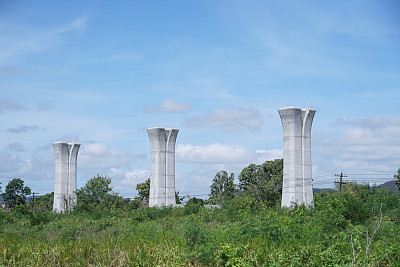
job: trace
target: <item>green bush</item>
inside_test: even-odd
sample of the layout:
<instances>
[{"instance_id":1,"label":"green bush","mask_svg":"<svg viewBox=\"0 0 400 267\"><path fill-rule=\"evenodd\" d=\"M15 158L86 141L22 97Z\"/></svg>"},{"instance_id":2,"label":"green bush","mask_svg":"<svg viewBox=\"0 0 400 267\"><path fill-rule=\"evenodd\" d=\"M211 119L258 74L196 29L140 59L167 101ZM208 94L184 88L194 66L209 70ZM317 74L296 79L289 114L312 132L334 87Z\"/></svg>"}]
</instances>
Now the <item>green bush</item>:
<instances>
[{"instance_id":1,"label":"green bush","mask_svg":"<svg viewBox=\"0 0 400 267\"><path fill-rule=\"evenodd\" d=\"M29 221L31 226L42 225L49 223L54 217L54 214L50 212L32 212L30 213L29 214Z\"/></svg>"},{"instance_id":2,"label":"green bush","mask_svg":"<svg viewBox=\"0 0 400 267\"><path fill-rule=\"evenodd\" d=\"M57 214L50 212L32 212L28 206L17 207L13 212L0 212L0 266L181 266L393 266L397 266L400 261L400 229L399 220L400 195L378 189L353 186L344 190L340 199L336 192L327 191L315 194L313 207L298 206L292 209L282 208L278 204L272 207L264 204L244 193L224 202L221 209L210 210L201 206L201 201L193 201L185 207L147 208L125 208L132 203L110 206L98 205L90 211L76 209L68 214Z\"/></svg>"}]
</instances>

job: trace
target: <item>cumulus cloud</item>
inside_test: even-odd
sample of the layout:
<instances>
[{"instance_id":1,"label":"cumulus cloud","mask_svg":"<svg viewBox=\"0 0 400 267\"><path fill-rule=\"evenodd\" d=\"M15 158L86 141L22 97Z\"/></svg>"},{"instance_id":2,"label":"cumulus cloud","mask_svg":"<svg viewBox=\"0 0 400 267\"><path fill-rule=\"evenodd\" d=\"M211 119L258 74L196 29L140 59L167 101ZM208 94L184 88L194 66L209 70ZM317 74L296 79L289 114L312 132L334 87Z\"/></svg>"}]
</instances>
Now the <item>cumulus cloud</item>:
<instances>
[{"instance_id":1,"label":"cumulus cloud","mask_svg":"<svg viewBox=\"0 0 400 267\"><path fill-rule=\"evenodd\" d=\"M14 178L22 178L28 177L31 179L45 179L50 178L53 173L54 175L54 161L53 156L49 153L34 153L30 158L26 159L4 151L0 151L0 162L3 162L0 165L0 177L10 180Z\"/></svg>"},{"instance_id":2,"label":"cumulus cloud","mask_svg":"<svg viewBox=\"0 0 400 267\"><path fill-rule=\"evenodd\" d=\"M260 114L257 110L245 108L234 108L236 109L225 110L217 109L207 114L187 119L184 124L189 127L196 127L201 128L205 127L214 128L220 128L228 132L234 132L242 130L259 130L259 129L263 122L262 118Z\"/></svg>"},{"instance_id":3,"label":"cumulus cloud","mask_svg":"<svg viewBox=\"0 0 400 267\"><path fill-rule=\"evenodd\" d=\"M257 162L255 163L261 164L259 163L264 163L265 161L269 161L277 159L282 159L283 157L283 150L281 149L273 149L269 150L256 150L255 152L257 156Z\"/></svg>"},{"instance_id":4,"label":"cumulus cloud","mask_svg":"<svg viewBox=\"0 0 400 267\"><path fill-rule=\"evenodd\" d=\"M122 185L130 185L135 186L139 183L143 182L148 178L150 177L150 171L148 170L134 169L136 170L125 172L124 177L124 178L121 182Z\"/></svg>"},{"instance_id":5,"label":"cumulus cloud","mask_svg":"<svg viewBox=\"0 0 400 267\"><path fill-rule=\"evenodd\" d=\"M385 118L381 116L377 115L370 118L365 118L347 119L341 118L337 119L335 124L339 126L349 126L365 128L374 128L390 126L395 126L400 125L400 116L394 116L386 118Z\"/></svg>"},{"instance_id":6,"label":"cumulus cloud","mask_svg":"<svg viewBox=\"0 0 400 267\"><path fill-rule=\"evenodd\" d=\"M0 99L0 112L4 111L5 110L22 110L23 108L20 104L13 99Z\"/></svg>"},{"instance_id":7,"label":"cumulus cloud","mask_svg":"<svg viewBox=\"0 0 400 267\"><path fill-rule=\"evenodd\" d=\"M12 152L24 152L25 150L25 148L22 143L11 143L7 145L7 149Z\"/></svg>"},{"instance_id":8,"label":"cumulus cloud","mask_svg":"<svg viewBox=\"0 0 400 267\"><path fill-rule=\"evenodd\" d=\"M11 176L15 173L25 173L26 169L30 169L31 162L27 160L24 160L19 157L3 151L1 151L0 154L0 162L2 162L0 172L1 176Z\"/></svg>"},{"instance_id":9,"label":"cumulus cloud","mask_svg":"<svg viewBox=\"0 0 400 267\"><path fill-rule=\"evenodd\" d=\"M92 143L90 144L85 144L82 148L79 154L79 160L80 168L85 171L93 171L102 172L107 171L112 168L117 168L123 166L127 166L134 160L142 156L135 155L124 151L121 151L112 149L101 143Z\"/></svg>"},{"instance_id":10,"label":"cumulus cloud","mask_svg":"<svg viewBox=\"0 0 400 267\"><path fill-rule=\"evenodd\" d=\"M137 195L136 185L143 182L150 177L150 171L148 170L134 169L136 170L127 170L123 168L111 168L107 174L114 179L112 179L112 184L114 191L126 197L132 197Z\"/></svg>"},{"instance_id":11,"label":"cumulus cloud","mask_svg":"<svg viewBox=\"0 0 400 267\"><path fill-rule=\"evenodd\" d=\"M230 145L218 143L214 143L206 146L198 146L190 144L178 144L176 151L176 157L178 161L185 162L214 164L240 164L255 163L259 164L268 160L272 160L283 157L283 153L281 149L263 150L259 150L253 151L237 145Z\"/></svg>"},{"instance_id":12,"label":"cumulus cloud","mask_svg":"<svg viewBox=\"0 0 400 267\"><path fill-rule=\"evenodd\" d=\"M149 113L187 113L190 109L190 105L187 103L179 103L175 102L172 100L166 100L159 105L161 106L145 106L143 109L144 112Z\"/></svg>"},{"instance_id":13,"label":"cumulus cloud","mask_svg":"<svg viewBox=\"0 0 400 267\"><path fill-rule=\"evenodd\" d=\"M21 125L17 125L17 127L15 128L9 128L5 131L11 133L25 133L33 131L36 131L41 129L39 126L33 126ZM44 129L42 129L42 130L46 130Z\"/></svg>"},{"instance_id":14,"label":"cumulus cloud","mask_svg":"<svg viewBox=\"0 0 400 267\"><path fill-rule=\"evenodd\" d=\"M178 161L194 162L199 163L232 163L245 162L252 158L253 158L253 152L244 148L240 146L229 145L225 144L216 143L204 146L197 146L189 144L178 144L176 151L176 156Z\"/></svg>"},{"instance_id":15,"label":"cumulus cloud","mask_svg":"<svg viewBox=\"0 0 400 267\"><path fill-rule=\"evenodd\" d=\"M328 135L318 135L313 138L313 149L320 170L324 169L330 172L334 172L339 169L344 172L348 171L360 173L371 173L394 172L400 167L400 117L396 116L385 118L378 116L369 118L345 120L345 119L337 120L339 124L350 126L350 128L344 131L340 136L336 137Z\"/></svg>"}]
</instances>

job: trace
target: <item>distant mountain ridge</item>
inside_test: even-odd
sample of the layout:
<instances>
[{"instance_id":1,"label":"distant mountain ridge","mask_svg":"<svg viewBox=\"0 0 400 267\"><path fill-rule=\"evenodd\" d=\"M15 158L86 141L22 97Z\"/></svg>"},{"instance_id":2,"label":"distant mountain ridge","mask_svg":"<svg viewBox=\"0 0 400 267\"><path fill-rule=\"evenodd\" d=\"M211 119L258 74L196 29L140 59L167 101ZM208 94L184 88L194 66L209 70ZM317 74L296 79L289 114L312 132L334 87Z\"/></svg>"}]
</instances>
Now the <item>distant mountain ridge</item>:
<instances>
[{"instance_id":1,"label":"distant mountain ridge","mask_svg":"<svg viewBox=\"0 0 400 267\"><path fill-rule=\"evenodd\" d=\"M395 180L391 180L377 186L377 188L385 188L390 191L400 194L400 190L398 189L396 185ZM326 191L334 190L336 189L326 188L315 188L312 190L316 193L320 193L323 190L328 190Z\"/></svg>"},{"instance_id":2,"label":"distant mountain ridge","mask_svg":"<svg viewBox=\"0 0 400 267\"><path fill-rule=\"evenodd\" d=\"M377 187L380 188L385 188L391 191L397 191L395 192L400 193L400 189L399 191L396 185L395 180L391 180L393 181L389 181L382 184Z\"/></svg>"}]
</instances>

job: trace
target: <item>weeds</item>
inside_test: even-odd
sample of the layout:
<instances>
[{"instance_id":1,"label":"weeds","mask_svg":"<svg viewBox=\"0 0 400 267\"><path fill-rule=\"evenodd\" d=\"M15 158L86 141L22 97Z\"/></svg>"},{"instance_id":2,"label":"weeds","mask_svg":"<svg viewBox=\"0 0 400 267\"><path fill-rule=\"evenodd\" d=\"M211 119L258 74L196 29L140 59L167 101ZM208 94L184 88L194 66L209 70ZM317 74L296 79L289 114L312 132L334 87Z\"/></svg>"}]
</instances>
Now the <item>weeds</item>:
<instances>
[{"instance_id":1,"label":"weeds","mask_svg":"<svg viewBox=\"0 0 400 267\"><path fill-rule=\"evenodd\" d=\"M32 212L23 206L12 212L0 212L0 266L195 266L374 266L398 266L400 261L400 229L397 216L399 207L392 202L399 203L400 196L378 191L364 192L364 198L356 202L363 207L355 207L351 200L355 195L343 193L341 202L335 194L316 193L314 207L309 209L301 206L293 210L282 209L278 206L268 207L256 205L246 196L236 198L224 204L222 209L209 210L196 203L184 208L157 208L127 209L123 208L83 210L75 210L68 214L55 214L51 212Z\"/></svg>"}]
</instances>

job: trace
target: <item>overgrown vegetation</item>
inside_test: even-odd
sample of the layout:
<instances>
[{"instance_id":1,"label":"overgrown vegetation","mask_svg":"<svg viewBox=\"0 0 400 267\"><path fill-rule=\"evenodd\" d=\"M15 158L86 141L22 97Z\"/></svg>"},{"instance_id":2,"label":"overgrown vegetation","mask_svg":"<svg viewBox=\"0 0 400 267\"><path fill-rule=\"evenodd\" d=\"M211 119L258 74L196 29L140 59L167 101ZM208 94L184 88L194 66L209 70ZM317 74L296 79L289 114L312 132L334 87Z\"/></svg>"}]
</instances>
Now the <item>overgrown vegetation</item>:
<instances>
[{"instance_id":1,"label":"overgrown vegetation","mask_svg":"<svg viewBox=\"0 0 400 267\"><path fill-rule=\"evenodd\" d=\"M225 198L220 209L211 210L204 207L202 199L191 199L184 208L155 208L141 207L134 202L128 202L115 195L113 201L107 202L108 196L113 194L111 189L105 194L102 201L86 201L82 198L78 207L68 214L55 214L42 198L35 200L38 209L34 213L28 205L20 205L14 208L12 212L0 212L0 266L202 266L400 266L400 195L387 190L365 185L345 184L340 198L335 191L323 191L314 195L314 206L310 208L299 206L292 209L282 209L272 198L259 199L254 193L254 187L250 192L240 191ZM274 188L273 184L269 184L267 188Z\"/></svg>"}]
</instances>

